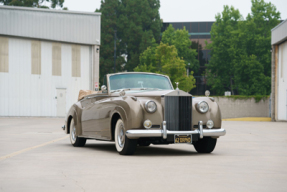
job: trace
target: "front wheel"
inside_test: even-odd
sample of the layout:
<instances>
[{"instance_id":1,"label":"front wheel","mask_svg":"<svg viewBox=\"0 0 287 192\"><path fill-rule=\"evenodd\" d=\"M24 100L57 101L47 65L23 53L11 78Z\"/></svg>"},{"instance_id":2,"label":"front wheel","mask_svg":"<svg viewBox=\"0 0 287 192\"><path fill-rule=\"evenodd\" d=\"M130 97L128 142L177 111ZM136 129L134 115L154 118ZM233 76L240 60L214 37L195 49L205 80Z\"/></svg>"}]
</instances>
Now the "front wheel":
<instances>
[{"instance_id":1,"label":"front wheel","mask_svg":"<svg viewBox=\"0 0 287 192\"><path fill-rule=\"evenodd\" d=\"M84 138L79 138L76 134L76 128L74 122L74 121L72 118L70 125L70 138L71 144L75 147L81 147L85 145L86 141L86 139Z\"/></svg>"},{"instance_id":2,"label":"front wheel","mask_svg":"<svg viewBox=\"0 0 287 192\"><path fill-rule=\"evenodd\" d=\"M114 139L115 137L115 144L116 148L119 153L119 154L124 155L131 155L135 152L137 144L137 140L135 139L129 139L125 134L124 124L122 120L120 119L119 118L116 124L115 131Z\"/></svg>"},{"instance_id":3,"label":"front wheel","mask_svg":"<svg viewBox=\"0 0 287 192\"><path fill-rule=\"evenodd\" d=\"M204 137L203 139L199 139L195 144L194 142L194 147L198 153L211 153L214 149L216 145L217 139L216 139L209 137Z\"/></svg>"}]
</instances>

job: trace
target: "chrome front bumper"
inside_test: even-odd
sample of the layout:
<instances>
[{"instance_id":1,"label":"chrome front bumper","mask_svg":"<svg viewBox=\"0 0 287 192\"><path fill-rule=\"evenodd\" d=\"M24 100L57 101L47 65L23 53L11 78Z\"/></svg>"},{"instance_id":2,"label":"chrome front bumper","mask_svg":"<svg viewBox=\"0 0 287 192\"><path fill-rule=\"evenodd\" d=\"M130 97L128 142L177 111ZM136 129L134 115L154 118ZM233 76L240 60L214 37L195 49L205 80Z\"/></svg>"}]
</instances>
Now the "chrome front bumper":
<instances>
[{"instance_id":1,"label":"chrome front bumper","mask_svg":"<svg viewBox=\"0 0 287 192\"><path fill-rule=\"evenodd\" d=\"M143 137L163 137L163 139L167 139L167 135L189 135L198 134L200 139L201 139L204 137L215 137L224 136L226 133L225 129L222 128L218 129L203 129L202 123L201 120L198 124L198 129L191 131L170 131L166 129L166 124L167 123L163 122L163 129L161 130L150 130L146 129L138 130L127 130L126 132L126 136L130 139L135 139Z\"/></svg>"}]
</instances>

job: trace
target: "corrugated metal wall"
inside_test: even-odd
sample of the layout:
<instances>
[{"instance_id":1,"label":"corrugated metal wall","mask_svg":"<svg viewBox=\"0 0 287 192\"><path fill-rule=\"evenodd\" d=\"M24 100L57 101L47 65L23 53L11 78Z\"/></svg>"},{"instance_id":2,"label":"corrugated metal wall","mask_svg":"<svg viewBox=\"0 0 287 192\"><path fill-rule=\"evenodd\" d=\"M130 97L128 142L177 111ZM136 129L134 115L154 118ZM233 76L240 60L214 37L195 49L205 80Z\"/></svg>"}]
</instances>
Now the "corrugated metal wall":
<instances>
[{"instance_id":1,"label":"corrugated metal wall","mask_svg":"<svg viewBox=\"0 0 287 192\"><path fill-rule=\"evenodd\" d=\"M78 93L80 89L90 89L91 85L91 77L90 73L91 61L90 46L80 45L81 59L81 77L72 77L72 44L61 43L61 58L62 72L61 76L52 76L52 48L53 42L45 41L41 41L41 75L31 74L31 48L32 40L17 38L9 38L9 73L0 72L0 116L56 116L57 109L56 88L66 88L66 110L67 112L72 104L77 101Z\"/></svg>"},{"instance_id":2,"label":"corrugated metal wall","mask_svg":"<svg viewBox=\"0 0 287 192\"><path fill-rule=\"evenodd\" d=\"M18 7L0 6L0 34L4 35L26 37L38 39L42 39L56 41L76 43L82 44L95 45L100 45L100 33L101 23L100 21L101 13L85 13L69 11L52 10L46 9L24 8Z\"/></svg>"}]
</instances>

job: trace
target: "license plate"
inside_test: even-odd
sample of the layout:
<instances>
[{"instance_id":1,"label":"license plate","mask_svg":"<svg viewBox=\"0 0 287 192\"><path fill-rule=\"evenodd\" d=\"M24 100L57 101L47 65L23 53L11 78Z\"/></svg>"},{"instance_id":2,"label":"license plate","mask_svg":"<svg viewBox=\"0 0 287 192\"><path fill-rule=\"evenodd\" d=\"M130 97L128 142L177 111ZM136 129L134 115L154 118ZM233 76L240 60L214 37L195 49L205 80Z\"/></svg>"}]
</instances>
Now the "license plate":
<instances>
[{"instance_id":1,"label":"license plate","mask_svg":"<svg viewBox=\"0 0 287 192\"><path fill-rule=\"evenodd\" d=\"M192 138L191 135L175 135L174 142L177 143L191 143L192 142Z\"/></svg>"}]
</instances>

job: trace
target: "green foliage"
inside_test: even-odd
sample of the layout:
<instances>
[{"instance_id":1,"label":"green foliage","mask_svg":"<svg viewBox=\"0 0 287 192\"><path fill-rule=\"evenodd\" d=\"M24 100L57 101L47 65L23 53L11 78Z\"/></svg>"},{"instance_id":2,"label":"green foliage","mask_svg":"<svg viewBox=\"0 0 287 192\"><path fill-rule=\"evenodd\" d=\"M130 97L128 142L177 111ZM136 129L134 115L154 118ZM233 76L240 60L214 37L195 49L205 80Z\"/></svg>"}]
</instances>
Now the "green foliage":
<instances>
[{"instance_id":1,"label":"green foliage","mask_svg":"<svg viewBox=\"0 0 287 192\"><path fill-rule=\"evenodd\" d=\"M4 5L15 6L32 7L39 8L50 8L41 4L45 3L43 2L47 2L51 3L51 8L56 8L56 6L63 7L64 0L0 0L0 3L3 3Z\"/></svg>"},{"instance_id":2,"label":"green foliage","mask_svg":"<svg viewBox=\"0 0 287 192\"><path fill-rule=\"evenodd\" d=\"M238 63L235 63L234 69L235 73L234 76L234 80L236 83L236 87L238 88L238 92L242 95L264 95L268 94L266 90L270 90L270 84L271 80L270 77L264 75L264 68L262 64L258 61L256 56L254 55L249 56L243 55Z\"/></svg>"},{"instance_id":3,"label":"green foliage","mask_svg":"<svg viewBox=\"0 0 287 192\"><path fill-rule=\"evenodd\" d=\"M188 32L185 28L185 27L181 30L176 30L172 27L171 23L163 33L162 36L162 42L166 44L173 45L175 46L178 52L178 56L185 61L187 67L189 62L190 66L189 66L192 71L197 72L199 68L199 63L197 59L196 60L197 54L196 49L191 49L192 43L190 39L189 38Z\"/></svg>"},{"instance_id":4,"label":"green foliage","mask_svg":"<svg viewBox=\"0 0 287 192\"><path fill-rule=\"evenodd\" d=\"M237 10L232 7L224 6L224 11L220 14L216 15L216 21L213 25L211 31L211 39L212 43L208 45L208 48L212 49L210 62L207 66L208 83L217 94L222 94L225 90L230 90L233 94L262 95L270 93L271 85L270 75L271 66L270 42L271 40L271 29L279 23L280 14L271 3L266 3L262 0L252 0L251 14L247 16L246 21L244 21L238 10Z\"/></svg>"},{"instance_id":5,"label":"green foliage","mask_svg":"<svg viewBox=\"0 0 287 192\"><path fill-rule=\"evenodd\" d=\"M211 59L207 67L208 84L212 86L212 89L216 91L219 94L224 92L226 88L233 91L233 85L232 80L234 69L234 62L235 64L234 55L236 54L236 50L233 45L233 41L234 31L238 30L238 20L241 20L241 16L238 10L233 7L224 6L224 9L221 16L220 14L216 15L216 21L213 25L211 31L211 37L212 43L206 46L211 49Z\"/></svg>"},{"instance_id":6,"label":"green foliage","mask_svg":"<svg viewBox=\"0 0 287 192\"><path fill-rule=\"evenodd\" d=\"M140 61L138 66L133 71L149 72L158 73L164 74L169 76L175 88L175 82L179 82L179 88L183 90L188 92L195 87L195 80L193 76L193 71L191 71L189 76L186 75L186 67L189 62L191 69L196 70L198 69L198 61L195 59L197 54L195 49L191 49L192 44L190 40L188 35L188 31L184 28L183 30L176 30L170 25L167 30L163 32L162 37L162 42L158 45L154 39L150 42L149 46L140 56Z\"/></svg>"},{"instance_id":7,"label":"green foliage","mask_svg":"<svg viewBox=\"0 0 287 192\"><path fill-rule=\"evenodd\" d=\"M97 9L96 12L101 12L101 37L100 60L100 81L102 81L104 76L105 75L114 71L114 35L115 31L118 27L118 13L121 12L119 0L108 0L106 1L102 1L101 3L101 7L98 11ZM124 57L121 56L122 50L122 48L118 45L120 45L119 38L117 38L116 44L117 48L117 54L116 52L117 57L116 62L116 71L121 71L121 67L125 62ZM117 31L118 37L119 37L121 33L120 31Z\"/></svg>"},{"instance_id":8,"label":"green foliage","mask_svg":"<svg viewBox=\"0 0 287 192\"><path fill-rule=\"evenodd\" d=\"M114 30L117 30L117 58L116 65L117 71L124 71L122 70L132 71L139 63L139 55L148 47L152 45L152 39L155 39L159 43L161 26L162 25L159 14L159 10L160 4L159 0L107 0L101 2L101 8L95 11L102 12L101 22L101 41L100 64L100 76L113 72L114 61L113 57L114 49Z\"/></svg>"},{"instance_id":9,"label":"green foliage","mask_svg":"<svg viewBox=\"0 0 287 192\"><path fill-rule=\"evenodd\" d=\"M148 47L140 56L140 64L133 70L140 72L148 72L164 74L169 76L174 87L176 87L175 82L179 82L179 88L184 91L188 92L195 87L195 80L193 76L191 71L191 75L187 76L185 66L185 61L179 57L176 47L173 45L165 44L161 42L159 45L156 44L154 39L152 42L152 46Z\"/></svg>"},{"instance_id":10,"label":"green foliage","mask_svg":"<svg viewBox=\"0 0 287 192\"><path fill-rule=\"evenodd\" d=\"M262 0L251 0L252 4L251 13L247 15L245 26L241 28L244 34L245 32L246 41L246 45L245 43L247 55L252 55L252 54L257 56L257 60L263 65L264 69L264 75L271 77L271 56L270 52L271 44L270 46L271 38L271 29L280 23L280 12L277 11L275 6L269 2L267 3Z\"/></svg>"}]
</instances>

